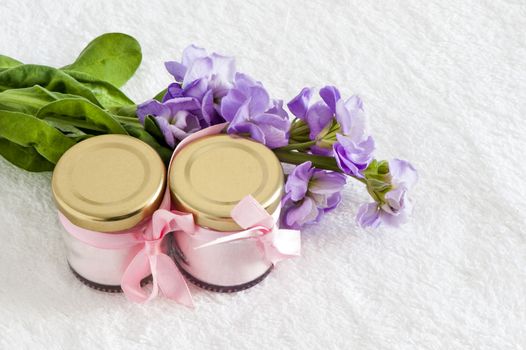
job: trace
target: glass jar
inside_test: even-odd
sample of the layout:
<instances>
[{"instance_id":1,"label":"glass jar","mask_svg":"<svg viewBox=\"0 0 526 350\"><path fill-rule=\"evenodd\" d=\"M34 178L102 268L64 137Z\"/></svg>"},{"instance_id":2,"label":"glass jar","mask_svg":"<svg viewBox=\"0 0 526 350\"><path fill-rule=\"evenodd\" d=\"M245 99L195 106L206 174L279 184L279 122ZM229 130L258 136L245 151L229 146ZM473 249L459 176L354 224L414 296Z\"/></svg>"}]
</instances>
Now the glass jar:
<instances>
[{"instance_id":1,"label":"glass jar","mask_svg":"<svg viewBox=\"0 0 526 350\"><path fill-rule=\"evenodd\" d=\"M55 168L52 180L52 192L64 227L63 236L67 251L67 261L74 274L83 282L90 287L109 292L121 292L121 279L127 266L143 245L136 244L116 249L100 248L77 237L73 232L79 232L90 240L93 236L102 241L108 238L114 239L118 235L128 235L132 232L140 231L142 226L159 206L163 197L166 179L165 166L155 150L145 143L132 137L123 135L103 135L87 139L70 148L61 158Z\"/></svg>"},{"instance_id":2,"label":"glass jar","mask_svg":"<svg viewBox=\"0 0 526 350\"><path fill-rule=\"evenodd\" d=\"M174 237L173 252L178 265L187 278L196 285L209 290L221 292L233 292L249 288L264 279L272 269L273 264L264 257L262 250L256 239L246 239L199 248L205 243L243 230L231 216L231 211L245 196L250 195L272 216L275 224L278 220L284 180L283 170L279 161L272 151L262 144L240 137L220 134L201 137L187 144L176 151L169 172L169 184L173 208L180 211L192 213L197 226L194 233L175 232Z\"/></svg>"}]
</instances>

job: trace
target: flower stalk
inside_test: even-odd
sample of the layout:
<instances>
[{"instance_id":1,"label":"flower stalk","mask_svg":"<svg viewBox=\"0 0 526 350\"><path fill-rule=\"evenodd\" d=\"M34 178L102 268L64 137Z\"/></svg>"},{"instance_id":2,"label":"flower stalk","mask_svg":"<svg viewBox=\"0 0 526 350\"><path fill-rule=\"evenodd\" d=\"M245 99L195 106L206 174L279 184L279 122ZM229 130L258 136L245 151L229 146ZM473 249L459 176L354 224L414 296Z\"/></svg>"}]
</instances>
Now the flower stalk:
<instances>
[{"instance_id":1,"label":"flower stalk","mask_svg":"<svg viewBox=\"0 0 526 350\"><path fill-rule=\"evenodd\" d=\"M289 151L278 149L274 149L273 151L281 162L291 164L298 165L303 163L309 161L311 162L313 167L324 170L336 171L341 173L342 171L338 166L334 158L332 157L316 155L301 152L297 152ZM355 176L349 175L351 177L363 183L363 184L367 184L367 180Z\"/></svg>"}]
</instances>

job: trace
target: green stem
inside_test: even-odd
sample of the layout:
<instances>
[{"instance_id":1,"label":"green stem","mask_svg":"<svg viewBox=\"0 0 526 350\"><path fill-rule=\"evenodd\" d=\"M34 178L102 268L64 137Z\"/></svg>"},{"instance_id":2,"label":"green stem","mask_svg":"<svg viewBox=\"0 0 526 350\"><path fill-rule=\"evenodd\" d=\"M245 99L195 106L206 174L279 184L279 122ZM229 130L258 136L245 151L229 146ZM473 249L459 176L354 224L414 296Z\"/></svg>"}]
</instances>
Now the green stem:
<instances>
[{"instance_id":1,"label":"green stem","mask_svg":"<svg viewBox=\"0 0 526 350\"><path fill-rule=\"evenodd\" d=\"M315 155L299 152L284 151L279 149L274 149L273 151L281 162L286 163L298 165L303 163L307 161L311 161L314 167L321 169L329 170L333 171L342 172L338 166L335 159L332 157ZM352 175L346 174L349 176L363 183L363 184L367 184L366 180Z\"/></svg>"},{"instance_id":2,"label":"green stem","mask_svg":"<svg viewBox=\"0 0 526 350\"><path fill-rule=\"evenodd\" d=\"M315 140L311 141L301 143L297 143L289 144L289 145L274 149L280 151L299 150L304 150L308 149L312 146L316 144L317 141Z\"/></svg>"},{"instance_id":3,"label":"green stem","mask_svg":"<svg viewBox=\"0 0 526 350\"><path fill-rule=\"evenodd\" d=\"M296 136L305 134L306 132L307 134L309 133L309 129L308 126L304 125L305 126L293 127L291 128L290 135Z\"/></svg>"}]
</instances>

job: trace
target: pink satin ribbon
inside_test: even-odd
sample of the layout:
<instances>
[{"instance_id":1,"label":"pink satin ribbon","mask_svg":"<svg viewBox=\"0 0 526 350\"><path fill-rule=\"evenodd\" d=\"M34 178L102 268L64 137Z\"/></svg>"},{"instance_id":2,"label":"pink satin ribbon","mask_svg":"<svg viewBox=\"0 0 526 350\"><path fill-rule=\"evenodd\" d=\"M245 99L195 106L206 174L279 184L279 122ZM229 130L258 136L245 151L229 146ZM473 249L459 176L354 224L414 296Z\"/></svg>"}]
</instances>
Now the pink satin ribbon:
<instances>
[{"instance_id":1,"label":"pink satin ribbon","mask_svg":"<svg viewBox=\"0 0 526 350\"><path fill-rule=\"evenodd\" d=\"M79 227L70 222L63 214L59 213L59 218L67 232L77 239L96 248L107 249L120 249L142 244L142 248L133 258L127 267L122 277L121 288L129 300L140 303L148 301L156 297L161 290L163 295L186 306L193 307L193 303L191 295L185 280L172 259L162 251L162 242L168 233L175 231L194 232L195 225L191 214L163 209L158 209L148 221L129 230L118 234L96 232ZM141 281L151 274L153 279L153 287L149 293L141 287Z\"/></svg>"},{"instance_id":2,"label":"pink satin ribbon","mask_svg":"<svg viewBox=\"0 0 526 350\"><path fill-rule=\"evenodd\" d=\"M254 239L258 241L258 246L266 260L273 264L286 259L300 255L301 243L300 231L296 230L282 229L278 228L273 218L250 194L241 200L232 210L231 215L234 221L245 230L222 237L215 239L193 249L200 249L215 245L246 239Z\"/></svg>"}]
</instances>

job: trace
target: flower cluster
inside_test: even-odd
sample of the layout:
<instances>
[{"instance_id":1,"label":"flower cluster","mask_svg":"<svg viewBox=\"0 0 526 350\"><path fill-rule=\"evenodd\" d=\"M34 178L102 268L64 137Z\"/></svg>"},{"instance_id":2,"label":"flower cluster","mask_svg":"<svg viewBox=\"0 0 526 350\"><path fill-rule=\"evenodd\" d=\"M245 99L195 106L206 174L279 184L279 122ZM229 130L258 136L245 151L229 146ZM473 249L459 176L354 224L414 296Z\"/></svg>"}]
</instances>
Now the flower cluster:
<instances>
[{"instance_id":1,"label":"flower cluster","mask_svg":"<svg viewBox=\"0 0 526 350\"><path fill-rule=\"evenodd\" d=\"M168 71L172 74L176 82L169 85L161 102L154 99L145 102L137 107L137 114L140 121L144 122L145 117L149 115L154 117L168 145L174 148L178 142L190 134L198 130L225 121L218 112L217 102L224 96L232 85L235 72L235 62L233 58L216 54L208 55L206 50L194 46L190 46L184 50L181 63L173 61L164 63Z\"/></svg>"},{"instance_id":2,"label":"flower cluster","mask_svg":"<svg viewBox=\"0 0 526 350\"><path fill-rule=\"evenodd\" d=\"M358 224L363 227L376 227L383 223L395 227L397 227L407 221L409 215L411 214L413 206L412 201L408 196L408 191L416 184L418 177L416 170L410 163L404 160L394 159L388 162L387 169L381 170L382 164L385 168L386 162L375 164L376 172L372 169L369 177L371 180L368 184L369 190L373 191L372 196L375 200L374 202L361 205L358 211L357 218ZM388 179L383 181L380 179L382 176Z\"/></svg>"},{"instance_id":3,"label":"flower cluster","mask_svg":"<svg viewBox=\"0 0 526 350\"><path fill-rule=\"evenodd\" d=\"M290 125L288 115L283 108L283 102L279 100L271 100L267 92L261 83L254 80L245 74L237 73L234 80L234 86L221 101L221 113L224 119L229 122L228 133L245 134L250 135L253 139L266 145L270 148L274 148L284 146L288 144L288 132Z\"/></svg>"},{"instance_id":4,"label":"flower cluster","mask_svg":"<svg viewBox=\"0 0 526 350\"><path fill-rule=\"evenodd\" d=\"M314 88L305 88L294 98L288 104L289 109L299 120L291 132L293 141L304 142L308 131L308 141L313 144L310 148L311 153L329 156L334 156L339 166L345 173L355 176L361 177L361 172L366 169L372 159L372 155L375 146L372 137L366 136L365 119L362 100L356 94L345 101L341 98L339 90L333 86L327 86L319 90L320 101L313 102Z\"/></svg>"},{"instance_id":5,"label":"flower cluster","mask_svg":"<svg viewBox=\"0 0 526 350\"><path fill-rule=\"evenodd\" d=\"M246 134L271 148L279 147L288 144L289 119L281 100L271 99L262 84L245 74L237 73L234 58L215 53L208 55L206 50L192 45L184 50L181 62L171 61L165 63L165 67L176 81L169 85L161 101L153 99L138 105L137 114L142 124L147 116L153 116L167 144L173 149L180 141L190 134L203 128L227 121L229 133Z\"/></svg>"},{"instance_id":6,"label":"flower cluster","mask_svg":"<svg viewBox=\"0 0 526 350\"><path fill-rule=\"evenodd\" d=\"M234 58L214 53L210 55L203 49L192 45L184 50L181 62L166 62L166 68L176 81L167 88L161 100L152 99L138 106L137 113L140 122L144 124L146 118L153 117L167 145L173 148L188 135L201 129L218 123L227 122L226 132L248 136L272 149L282 162L297 165L288 176L282 201L281 226L298 229L308 224L317 223L324 214L336 208L341 201L341 192L346 182L346 175L363 183L374 201L360 206L357 216L357 223L363 227L378 227L381 223L396 226L405 221L412 208L412 203L407 194L417 181L416 171L410 163L401 160L381 161L374 160L375 141L366 131L366 121L362 99L355 95L344 100L335 86L325 86L318 91L313 88L304 88L286 106L295 119L291 121L282 101L271 98L262 83L245 74L236 71Z\"/></svg>"},{"instance_id":7,"label":"flower cluster","mask_svg":"<svg viewBox=\"0 0 526 350\"><path fill-rule=\"evenodd\" d=\"M289 174L285 187L285 195L282 200L283 212L281 222L282 227L298 229L307 224L317 223L324 214L336 208L341 201L341 191L346 183L346 179L344 175L338 172L322 170L313 168L311 162L308 161L299 165Z\"/></svg>"}]
</instances>

